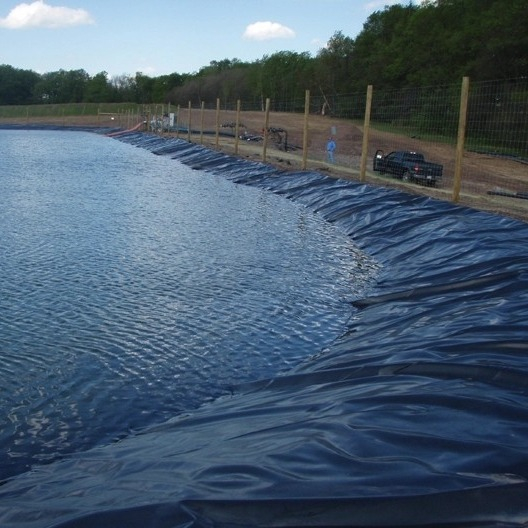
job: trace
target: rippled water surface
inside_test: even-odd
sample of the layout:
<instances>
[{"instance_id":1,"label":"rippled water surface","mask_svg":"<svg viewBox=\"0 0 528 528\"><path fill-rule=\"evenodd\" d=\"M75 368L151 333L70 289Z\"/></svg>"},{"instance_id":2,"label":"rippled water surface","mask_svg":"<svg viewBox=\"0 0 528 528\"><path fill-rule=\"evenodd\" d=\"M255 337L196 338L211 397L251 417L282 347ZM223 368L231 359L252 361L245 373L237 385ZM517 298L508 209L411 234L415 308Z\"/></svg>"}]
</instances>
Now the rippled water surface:
<instances>
[{"instance_id":1,"label":"rippled water surface","mask_svg":"<svg viewBox=\"0 0 528 528\"><path fill-rule=\"evenodd\" d=\"M236 383L278 375L327 345L340 334L352 312L349 302L362 293L376 274L376 265L353 246L351 240L308 210L281 197L253 188L237 185L210 174L192 170L178 162L96 134L53 131L0 131L0 264L2 272L0 276L0 478L12 475L70 453L111 442L147 425L154 424L230 391Z\"/></svg>"}]
</instances>

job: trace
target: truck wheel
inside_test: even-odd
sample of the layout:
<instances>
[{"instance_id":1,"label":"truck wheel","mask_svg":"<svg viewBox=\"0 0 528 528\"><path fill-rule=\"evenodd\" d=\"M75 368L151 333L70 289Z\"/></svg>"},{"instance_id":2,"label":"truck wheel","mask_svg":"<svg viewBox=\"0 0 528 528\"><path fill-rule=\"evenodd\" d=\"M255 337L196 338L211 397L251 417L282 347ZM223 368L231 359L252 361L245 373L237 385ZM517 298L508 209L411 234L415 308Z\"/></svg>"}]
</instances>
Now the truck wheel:
<instances>
[{"instance_id":1,"label":"truck wheel","mask_svg":"<svg viewBox=\"0 0 528 528\"><path fill-rule=\"evenodd\" d=\"M412 177L411 178L411 173L409 171L405 171L402 176L402 180L407 182L411 181Z\"/></svg>"}]
</instances>

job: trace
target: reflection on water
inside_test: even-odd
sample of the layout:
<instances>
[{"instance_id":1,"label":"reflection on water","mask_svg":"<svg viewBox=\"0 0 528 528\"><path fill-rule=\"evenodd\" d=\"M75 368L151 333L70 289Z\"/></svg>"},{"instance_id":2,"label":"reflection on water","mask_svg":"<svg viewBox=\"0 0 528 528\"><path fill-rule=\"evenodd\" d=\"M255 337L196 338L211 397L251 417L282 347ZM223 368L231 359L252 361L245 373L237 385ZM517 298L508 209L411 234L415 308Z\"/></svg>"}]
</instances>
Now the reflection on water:
<instances>
[{"instance_id":1,"label":"reflection on water","mask_svg":"<svg viewBox=\"0 0 528 528\"><path fill-rule=\"evenodd\" d=\"M351 313L350 301L361 294L376 274L376 265L332 226L298 205L264 191L230 183L219 177L193 171L175 161L89 133L0 131L0 154L4 168L0 175L0 239L0 405L5 418L0 427L0 478L24 471L35 462L51 461L64 454L113 441L136 429L162 421L231 390L236 383L277 375L327 345L341 333Z\"/></svg>"}]
</instances>

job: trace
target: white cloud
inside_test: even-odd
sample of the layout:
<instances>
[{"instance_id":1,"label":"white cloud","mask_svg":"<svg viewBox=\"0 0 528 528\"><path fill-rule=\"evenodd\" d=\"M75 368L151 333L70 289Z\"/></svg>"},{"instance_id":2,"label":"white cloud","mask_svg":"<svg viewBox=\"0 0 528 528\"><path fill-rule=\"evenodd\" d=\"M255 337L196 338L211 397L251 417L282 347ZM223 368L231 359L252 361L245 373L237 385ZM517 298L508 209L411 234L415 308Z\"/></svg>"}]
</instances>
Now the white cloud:
<instances>
[{"instance_id":1,"label":"white cloud","mask_svg":"<svg viewBox=\"0 0 528 528\"><path fill-rule=\"evenodd\" d=\"M66 7L51 6L44 3L44 0L36 0L30 4L24 3L19 4L11 10L6 18L0 18L0 27L11 29L21 29L35 27L56 28L89 24L95 23L93 19L89 13L83 9L74 9Z\"/></svg>"},{"instance_id":2,"label":"white cloud","mask_svg":"<svg viewBox=\"0 0 528 528\"><path fill-rule=\"evenodd\" d=\"M243 38L250 40L268 40L282 38L291 38L295 37L295 32L291 29L278 23L269 21L259 21L247 26L243 35Z\"/></svg>"}]
</instances>

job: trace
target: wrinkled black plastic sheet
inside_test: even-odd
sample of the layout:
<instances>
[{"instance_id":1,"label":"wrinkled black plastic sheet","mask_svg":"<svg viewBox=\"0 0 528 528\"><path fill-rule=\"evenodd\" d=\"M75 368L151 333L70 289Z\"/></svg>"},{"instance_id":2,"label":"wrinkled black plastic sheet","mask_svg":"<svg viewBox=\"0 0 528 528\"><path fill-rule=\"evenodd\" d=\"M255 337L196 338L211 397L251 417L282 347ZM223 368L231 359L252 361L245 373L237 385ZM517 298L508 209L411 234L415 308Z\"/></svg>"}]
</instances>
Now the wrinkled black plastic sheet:
<instances>
[{"instance_id":1,"label":"wrinkled black plastic sheet","mask_svg":"<svg viewBox=\"0 0 528 528\"><path fill-rule=\"evenodd\" d=\"M125 134L119 139L237 182L266 189L297 201L334 223L384 266L370 297L357 300L348 331L327 350L319 351L288 375L239 387L235 394L113 445L81 454L16 478L0 487L0 526L38 527L345 526L528 526L528 326L528 226L522 222L406 193L327 177L315 172L283 172L264 164L235 158L179 140L139 134Z\"/></svg>"}]
</instances>

